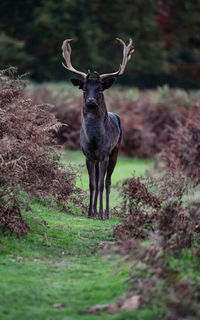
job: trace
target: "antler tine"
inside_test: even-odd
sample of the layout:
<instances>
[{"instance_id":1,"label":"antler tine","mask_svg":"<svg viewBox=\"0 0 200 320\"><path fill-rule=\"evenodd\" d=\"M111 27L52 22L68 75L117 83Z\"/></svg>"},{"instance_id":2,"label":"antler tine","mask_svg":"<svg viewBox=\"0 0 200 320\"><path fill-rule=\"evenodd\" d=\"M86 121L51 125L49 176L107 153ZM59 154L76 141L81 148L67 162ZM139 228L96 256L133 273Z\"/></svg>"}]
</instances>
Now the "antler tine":
<instances>
[{"instance_id":1,"label":"antler tine","mask_svg":"<svg viewBox=\"0 0 200 320\"><path fill-rule=\"evenodd\" d=\"M127 63L131 58L132 53L134 52L133 45L132 46L133 42L132 39L129 39L129 43L126 47L126 45L122 39L116 38L116 40L120 42L122 44L123 48L123 58L122 62L119 67L118 71L111 73L104 74L100 75L100 80L101 80L106 77L111 76L117 76L123 74Z\"/></svg>"},{"instance_id":2,"label":"antler tine","mask_svg":"<svg viewBox=\"0 0 200 320\"><path fill-rule=\"evenodd\" d=\"M86 79L89 79L91 73L90 69L88 69L88 73L87 74Z\"/></svg>"},{"instance_id":3,"label":"antler tine","mask_svg":"<svg viewBox=\"0 0 200 320\"><path fill-rule=\"evenodd\" d=\"M118 75L124 74L123 73L124 71L127 63L131 58L131 56L134 51L133 46L132 47L133 42L132 39L129 39L129 43L126 47L126 45L123 40L122 40L118 38L116 38L123 46L123 60L121 66L120 64L121 69Z\"/></svg>"},{"instance_id":4,"label":"antler tine","mask_svg":"<svg viewBox=\"0 0 200 320\"><path fill-rule=\"evenodd\" d=\"M77 70L72 66L71 61L71 49L70 42L74 39L65 39L62 45L62 53L64 60L65 58L66 64L62 63L63 67L70 71L80 75L85 79L87 78L87 74L83 72L81 72Z\"/></svg>"},{"instance_id":5,"label":"antler tine","mask_svg":"<svg viewBox=\"0 0 200 320\"><path fill-rule=\"evenodd\" d=\"M94 73L97 77L97 79L100 79L100 74L96 71L94 71Z\"/></svg>"}]
</instances>

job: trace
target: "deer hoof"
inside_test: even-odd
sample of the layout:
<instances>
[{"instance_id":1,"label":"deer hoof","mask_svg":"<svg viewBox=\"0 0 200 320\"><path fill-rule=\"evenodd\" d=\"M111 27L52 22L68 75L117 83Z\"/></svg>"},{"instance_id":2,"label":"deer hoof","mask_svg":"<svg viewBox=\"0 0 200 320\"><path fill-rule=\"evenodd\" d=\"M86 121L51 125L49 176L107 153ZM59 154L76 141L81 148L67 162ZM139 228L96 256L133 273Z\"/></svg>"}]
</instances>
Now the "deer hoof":
<instances>
[{"instance_id":1,"label":"deer hoof","mask_svg":"<svg viewBox=\"0 0 200 320\"><path fill-rule=\"evenodd\" d=\"M88 212L88 218L90 218L90 220L93 216L93 212Z\"/></svg>"},{"instance_id":2,"label":"deer hoof","mask_svg":"<svg viewBox=\"0 0 200 320\"><path fill-rule=\"evenodd\" d=\"M105 215L106 219L110 220L108 219L110 219L110 215L109 212L105 212Z\"/></svg>"},{"instance_id":3,"label":"deer hoof","mask_svg":"<svg viewBox=\"0 0 200 320\"><path fill-rule=\"evenodd\" d=\"M93 214L94 218L97 214L97 211L95 209Z\"/></svg>"},{"instance_id":4,"label":"deer hoof","mask_svg":"<svg viewBox=\"0 0 200 320\"><path fill-rule=\"evenodd\" d=\"M99 213L98 218L99 216L99 220L103 220L103 214Z\"/></svg>"}]
</instances>

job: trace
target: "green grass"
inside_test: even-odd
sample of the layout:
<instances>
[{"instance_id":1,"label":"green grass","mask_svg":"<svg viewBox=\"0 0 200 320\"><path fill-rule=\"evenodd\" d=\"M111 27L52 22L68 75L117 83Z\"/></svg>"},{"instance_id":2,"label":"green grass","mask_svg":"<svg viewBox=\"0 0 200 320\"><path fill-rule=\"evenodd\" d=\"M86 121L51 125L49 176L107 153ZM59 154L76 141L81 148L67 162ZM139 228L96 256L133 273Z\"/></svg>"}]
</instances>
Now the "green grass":
<instances>
[{"instance_id":1,"label":"green grass","mask_svg":"<svg viewBox=\"0 0 200 320\"><path fill-rule=\"evenodd\" d=\"M18 238L6 231L1 231L0 238L0 320L24 320L28 319L47 320L108 319L155 319L158 311L151 308L144 308L134 312L125 312L118 314L109 314L91 315L84 312L87 308L94 305L112 302L125 295L127 290L128 266L124 267L116 273L116 266L113 262L113 258L103 257L101 249L105 242L113 242L112 234L113 226L119 223L119 219L113 217L108 221L90 220L83 216L72 216L53 208L46 206L41 202L30 203L31 211L23 213L25 219L31 228L30 234L23 238ZM137 170L137 174L143 174L146 169L153 162L148 160L134 160L120 157L113 180L114 184L121 179L129 176L132 171ZM83 163L84 159L80 152L65 152L62 157L62 161L66 162L68 158L74 163ZM87 177L85 172L82 179L83 186L87 189ZM53 304L60 304L57 308Z\"/></svg>"},{"instance_id":2,"label":"green grass","mask_svg":"<svg viewBox=\"0 0 200 320\"><path fill-rule=\"evenodd\" d=\"M112 226L117 223L116 218L109 221L104 221L103 229L101 221L66 215L61 212L56 212L42 206L41 204L35 203L32 207L32 211L26 214L27 221L31 226L32 230L26 238L17 239L10 235L1 239L1 256L0 273L1 277L0 290L1 294L0 309L0 319L66 319L77 319L78 315L81 315L81 319L87 319L87 315L82 314L87 307L99 302L103 303L115 299L119 294L123 294L125 288L124 279L127 275L126 268L119 273L111 276L113 269L108 261L102 259L98 252L100 244L104 241L112 241ZM48 226L42 226L36 221L34 217L38 217L48 223ZM65 304L60 308L53 308L54 303L60 303Z\"/></svg>"},{"instance_id":3,"label":"green grass","mask_svg":"<svg viewBox=\"0 0 200 320\"><path fill-rule=\"evenodd\" d=\"M125 295L127 287L125 280L128 276L128 266L124 267L116 273L116 266L110 258L102 257L100 249L104 243L113 241L112 228L118 221L115 217L108 221L89 220L84 217L71 216L45 207L38 203L31 205L32 210L23 215L33 230L24 238L18 239L9 233L1 237L0 247L1 251L0 262L0 290L1 294L0 307L0 320L31 319L43 320L52 319L137 319L155 319L158 310L144 308L134 313L126 312L114 315L103 313L99 315L90 315L84 312L90 306L116 301L118 297ZM47 226L39 224L37 218L46 222ZM53 304L61 304L60 308L55 308Z\"/></svg>"}]
</instances>

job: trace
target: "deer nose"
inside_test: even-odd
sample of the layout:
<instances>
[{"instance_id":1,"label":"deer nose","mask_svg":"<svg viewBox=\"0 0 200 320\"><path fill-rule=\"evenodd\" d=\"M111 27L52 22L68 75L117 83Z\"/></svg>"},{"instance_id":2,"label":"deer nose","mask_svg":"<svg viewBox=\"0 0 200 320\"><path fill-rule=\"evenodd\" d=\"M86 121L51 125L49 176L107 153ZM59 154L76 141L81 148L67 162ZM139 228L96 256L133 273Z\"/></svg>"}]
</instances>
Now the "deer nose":
<instances>
[{"instance_id":1,"label":"deer nose","mask_svg":"<svg viewBox=\"0 0 200 320\"><path fill-rule=\"evenodd\" d=\"M92 104L93 103L95 102L95 99L91 97L90 96L87 100L87 102Z\"/></svg>"}]
</instances>

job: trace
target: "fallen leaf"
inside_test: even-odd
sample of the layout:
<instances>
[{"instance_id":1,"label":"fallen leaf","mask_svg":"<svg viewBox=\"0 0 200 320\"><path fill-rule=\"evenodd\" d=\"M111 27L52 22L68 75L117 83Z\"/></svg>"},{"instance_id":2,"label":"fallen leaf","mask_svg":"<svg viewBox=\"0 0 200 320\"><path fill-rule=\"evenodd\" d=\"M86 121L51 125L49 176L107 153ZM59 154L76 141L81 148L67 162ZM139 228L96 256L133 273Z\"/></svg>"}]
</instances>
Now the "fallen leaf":
<instances>
[{"instance_id":1,"label":"fallen leaf","mask_svg":"<svg viewBox=\"0 0 200 320\"><path fill-rule=\"evenodd\" d=\"M113 244L113 241L100 241L102 242L98 242L100 243L98 244L100 248L103 248L101 249L106 248L104 249L108 248L109 248L109 246Z\"/></svg>"},{"instance_id":2,"label":"fallen leaf","mask_svg":"<svg viewBox=\"0 0 200 320\"><path fill-rule=\"evenodd\" d=\"M141 304L142 300L141 296L137 295L124 299L117 299L119 300L115 303L105 304L100 305L96 305L92 307L88 308L86 312L94 314L96 314L102 311L106 311L110 313L116 313L122 311L127 311L136 310Z\"/></svg>"},{"instance_id":3,"label":"fallen leaf","mask_svg":"<svg viewBox=\"0 0 200 320\"><path fill-rule=\"evenodd\" d=\"M106 307L107 312L111 313L115 313L119 312L119 307L118 303L110 303L107 308Z\"/></svg>"},{"instance_id":4,"label":"fallen leaf","mask_svg":"<svg viewBox=\"0 0 200 320\"><path fill-rule=\"evenodd\" d=\"M138 309L138 308L141 304L141 297L140 295L137 295L133 296L124 300L120 308L121 311L127 311L134 310Z\"/></svg>"},{"instance_id":5,"label":"fallen leaf","mask_svg":"<svg viewBox=\"0 0 200 320\"><path fill-rule=\"evenodd\" d=\"M102 304L100 305L96 305L87 309L87 312L90 313L95 314L99 312L108 308L109 304Z\"/></svg>"},{"instance_id":6,"label":"fallen leaf","mask_svg":"<svg viewBox=\"0 0 200 320\"><path fill-rule=\"evenodd\" d=\"M16 259L18 261L23 261L23 257L19 256L17 256Z\"/></svg>"}]
</instances>

